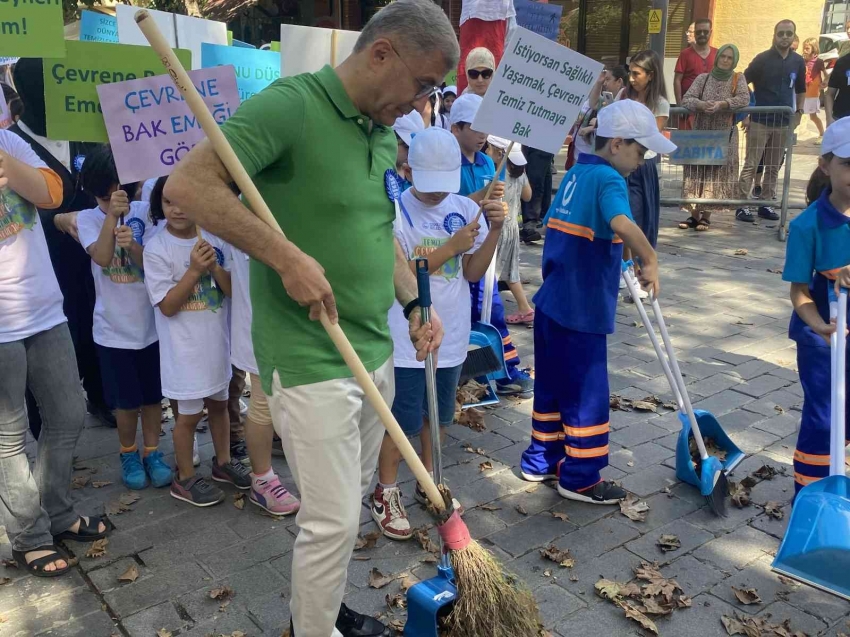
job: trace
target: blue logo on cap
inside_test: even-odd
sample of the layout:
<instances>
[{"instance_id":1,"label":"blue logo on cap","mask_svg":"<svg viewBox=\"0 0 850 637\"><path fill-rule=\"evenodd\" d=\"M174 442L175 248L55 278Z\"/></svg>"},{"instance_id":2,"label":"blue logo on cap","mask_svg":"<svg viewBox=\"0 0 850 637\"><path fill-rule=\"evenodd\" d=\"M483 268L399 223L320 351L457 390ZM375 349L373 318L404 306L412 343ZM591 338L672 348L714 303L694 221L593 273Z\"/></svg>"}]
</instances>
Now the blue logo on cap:
<instances>
[{"instance_id":1,"label":"blue logo on cap","mask_svg":"<svg viewBox=\"0 0 850 637\"><path fill-rule=\"evenodd\" d=\"M443 226L448 234L453 234L465 226L466 222L463 216L456 212L449 213L444 219Z\"/></svg>"}]
</instances>

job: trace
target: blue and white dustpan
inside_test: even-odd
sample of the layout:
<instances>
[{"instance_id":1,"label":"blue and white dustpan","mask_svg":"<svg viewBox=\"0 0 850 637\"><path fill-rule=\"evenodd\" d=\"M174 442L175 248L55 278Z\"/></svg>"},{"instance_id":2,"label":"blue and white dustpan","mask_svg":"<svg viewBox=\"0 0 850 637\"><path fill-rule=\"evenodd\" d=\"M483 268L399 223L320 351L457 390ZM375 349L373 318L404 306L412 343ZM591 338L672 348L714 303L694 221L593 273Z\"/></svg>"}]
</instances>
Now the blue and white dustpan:
<instances>
[{"instance_id":1,"label":"blue and white dustpan","mask_svg":"<svg viewBox=\"0 0 850 637\"><path fill-rule=\"evenodd\" d=\"M652 299L653 314L662 336L666 357L662 350L638 292L638 285L628 268L631 262L624 262L622 268L623 277L640 315L677 403L682 428L677 442L676 453L676 472L677 478L698 488L716 514L725 516L726 508L725 498L728 492L726 477L744 458L744 454L726 434L715 417L710 412L693 409L666 325L657 298ZM704 437L712 437L718 448L727 453L723 461L708 454L704 442ZM692 435L700 454L699 473L691 457L689 445Z\"/></svg>"},{"instance_id":2,"label":"blue and white dustpan","mask_svg":"<svg viewBox=\"0 0 850 637\"><path fill-rule=\"evenodd\" d=\"M438 637L439 619L449 613L457 596L457 590L452 569L441 538L440 543L441 558L436 577L417 583L408 590L407 597L408 616L404 631L405 637ZM442 463L439 418L436 387L436 372L433 356L430 352L425 362L426 390L431 437L435 484L442 484ZM430 284L427 259L416 259L418 292L423 324L430 320Z\"/></svg>"},{"instance_id":3,"label":"blue and white dustpan","mask_svg":"<svg viewBox=\"0 0 850 637\"><path fill-rule=\"evenodd\" d=\"M845 420L846 322L847 291L842 288L838 302L830 285L830 314L836 321L836 331L831 338L831 421L830 476L807 485L797 494L786 533L772 566L775 571L850 600L850 481L845 472L846 425Z\"/></svg>"}]
</instances>

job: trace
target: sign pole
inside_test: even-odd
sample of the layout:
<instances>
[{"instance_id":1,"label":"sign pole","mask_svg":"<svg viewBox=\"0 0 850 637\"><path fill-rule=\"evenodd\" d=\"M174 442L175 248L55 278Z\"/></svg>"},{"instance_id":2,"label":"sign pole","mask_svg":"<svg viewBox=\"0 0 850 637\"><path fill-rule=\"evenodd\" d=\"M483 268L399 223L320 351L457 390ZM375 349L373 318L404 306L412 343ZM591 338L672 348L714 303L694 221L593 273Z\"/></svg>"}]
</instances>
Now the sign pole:
<instances>
[{"instance_id":1,"label":"sign pole","mask_svg":"<svg viewBox=\"0 0 850 637\"><path fill-rule=\"evenodd\" d=\"M668 9L668 0L652 0L652 9L661 12L661 21L660 28L655 29L649 28L650 38L650 49L657 52L663 64L665 56L665 47L667 27ZM652 11L649 16L652 18Z\"/></svg>"}]
</instances>

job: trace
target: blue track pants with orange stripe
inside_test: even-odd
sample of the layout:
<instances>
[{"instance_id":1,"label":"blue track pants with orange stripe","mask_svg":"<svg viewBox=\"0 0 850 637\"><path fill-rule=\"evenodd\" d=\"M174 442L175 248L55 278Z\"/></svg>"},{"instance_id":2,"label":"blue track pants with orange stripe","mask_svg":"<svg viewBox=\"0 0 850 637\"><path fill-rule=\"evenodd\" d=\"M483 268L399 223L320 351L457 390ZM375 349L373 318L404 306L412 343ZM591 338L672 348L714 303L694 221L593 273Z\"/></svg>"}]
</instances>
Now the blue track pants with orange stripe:
<instances>
[{"instance_id":1,"label":"blue track pants with orange stripe","mask_svg":"<svg viewBox=\"0 0 850 637\"><path fill-rule=\"evenodd\" d=\"M520 363L519 353L513 343L504 318L504 306L498 290L497 282L494 282L492 307L490 324L498 330L502 338L505 363L511 376L513 371ZM473 323L479 321L481 316L481 309L484 290L484 281L470 283L471 301L471 319Z\"/></svg>"},{"instance_id":2,"label":"blue track pants with orange stripe","mask_svg":"<svg viewBox=\"0 0 850 637\"><path fill-rule=\"evenodd\" d=\"M797 343L797 357L800 380L804 393L804 399L801 423L794 458L795 493L807 485L829 475L830 454L831 366L830 348ZM850 402L846 406L846 422L850 424ZM850 357L848 357L848 367L850 367Z\"/></svg>"},{"instance_id":3,"label":"blue track pants with orange stripe","mask_svg":"<svg viewBox=\"0 0 850 637\"><path fill-rule=\"evenodd\" d=\"M534 327L535 353L535 387L531 443L522 456L521 467L523 472L538 475L553 475L559 472L560 485L566 489L575 491L591 487L601 481L600 470L608 464L609 406L609 390L607 370L607 335L578 332L564 327L544 315L538 307L536 311Z\"/></svg>"}]
</instances>

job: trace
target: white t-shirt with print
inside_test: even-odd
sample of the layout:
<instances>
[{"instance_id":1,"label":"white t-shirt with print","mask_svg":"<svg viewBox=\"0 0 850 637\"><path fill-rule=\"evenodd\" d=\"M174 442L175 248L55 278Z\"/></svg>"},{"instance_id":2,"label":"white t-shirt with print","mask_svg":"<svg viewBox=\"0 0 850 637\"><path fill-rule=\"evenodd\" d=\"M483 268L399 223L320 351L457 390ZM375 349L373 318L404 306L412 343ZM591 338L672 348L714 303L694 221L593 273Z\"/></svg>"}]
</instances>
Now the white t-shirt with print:
<instances>
[{"instance_id":1,"label":"white t-shirt with print","mask_svg":"<svg viewBox=\"0 0 850 637\"><path fill-rule=\"evenodd\" d=\"M21 340L52 328L66 321L63 309L63 298L52 265L41 221L35 206L8 188L0 193L0 344ZM0 129L0 150L21 162L37 169L48 168L26 141L13 133Z\"/></svg>"},{"instance_id":2,"label":"white t-shirt with print","mask_svg":"<svg viewBox=\"0 0 850 637\"><path fill-rule=\"evenodd\" d=\"M513 0L462 0L462 7L459 25L463 25L468 19L475 18L485 21L497 21L506 20L516 16L516 12Z\"/></svg>"},{"instance_id":3,"label":"white t-shirt with print","mask_svg":"<svg viewBox=\"0 0 850 637\"><path fill-rule=\"evenodd\" d=\"M196 399L209 397L227 388L231 377L229 320L229 302L218 286L213 287L211 274L207 273L200 278L193 292L178 312L173 317L166 317L157 306L181 279L189 268L191 250L197 242L197 238L181 239L171 234L166 226L155 234L146 247L144 255L145 281L150 301L154 306L156 328L159 339L162 389L163 396L180 400ZM225 270L231 271L232 258L230 246L219 238L205 232L202 237L215 248L219 263Z\"/></svg>"},{"instance_id":4,"label":"white t-shirt with print","mask_svg":"<svg viewBox=\"0 0 850 637\"><path fill-rule=\"evenodd\" d=\"M96 292L96 301L93 319L93 341L99 345L106 347L133 350L143 349L158 341L153 310L144 283L145 273L126 253L122 260L121 251L116 245L110 266L102 267L92 260L91 266ZM129 211L125 216L125 224L132 229L135 241L144 247L159 229L151 223L148 203L131 202ZM86 251L97 242L107 215L98 207L78 212L77 221L80 242Z\"/></svg>"},{"instance_id":5,"label":"white t-shirt with print","mask_svg":"<svg viewBox=\"0 0 850 637\"><path fill-rule=\"evenodd\" d=\"M237 368L252 374L259 375L258 367L253 349L251 329L252 323L252 309L250 295L249 277L250 263L248 255L231 245L231 251L233 259L231 274L232 286L231 319L231 362Z\"/></svg>"},{"instance_id":6,"label":"white t-shirt with print","mask_svg":"<svg viewBox=\"0 0 850 637\"><path fill-rule=\"evenodd\" d=\"M448 241L454 232L473 221L478 211L478 205L469 198L451 194L437 206L428 206L416 199L410 188L401 195L400 213L394 224L394 232L408 260L426 256ZM439 351L438 368L448 368L462 364L466 358L471 324L471 306L469 286L462 269L462 255L456 255L430 276L431 298L433 307L441 318L444 329L444 337ZM389 312L389 325L394 344L393 360L396 367L411 368L424 368L424 362L418 362L408 331L408 322L403 315L403 309L396 300ZM487 227L482 215L480 232L469 254L479 249L487 235Z\"/></svg>"}]
</instances>

